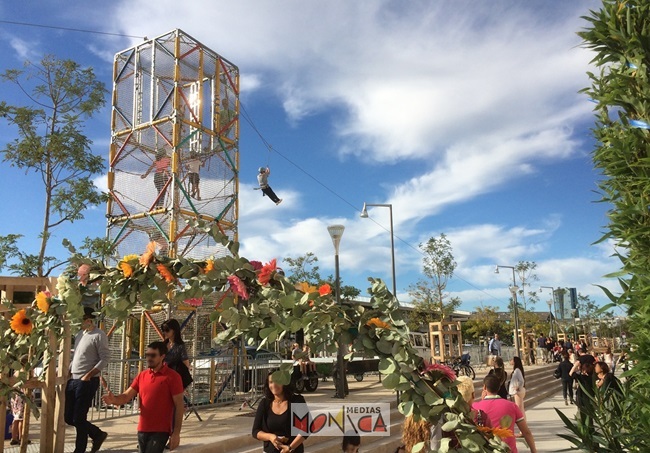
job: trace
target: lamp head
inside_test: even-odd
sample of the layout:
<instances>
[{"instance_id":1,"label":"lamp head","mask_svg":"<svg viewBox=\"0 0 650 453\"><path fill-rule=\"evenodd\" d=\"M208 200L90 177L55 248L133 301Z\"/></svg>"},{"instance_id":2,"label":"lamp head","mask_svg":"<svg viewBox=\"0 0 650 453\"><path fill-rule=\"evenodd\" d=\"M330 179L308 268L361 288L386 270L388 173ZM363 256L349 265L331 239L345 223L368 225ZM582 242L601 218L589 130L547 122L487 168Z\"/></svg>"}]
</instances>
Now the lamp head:
<instances>
[{"instance_id":1,"label":"lamp head","mask_svg":"<svg viewBox=\"0 0 650 453\"><path fill-rule=\"evenodd\" d=\"M495 274L499 274L499 266L497 265L495 265L495 269L494 272Z\"/></svg>"},{"instance_id":2,"label":"lamp head","mask_svg":"<svg viewBox=\"0 0 650 453\"><path fill-rule=\"evenodd\" d=\"M361 214L360 215L361 218L368 218L368 211L367 213L366 203L364 202Z\"/></svg>"},{"instance_id":3,"label":"lamp head","mask_svg":"<svg viewBox=\"0 0 650 453\"><path fill-rule=\"evenodd\" d=\"M337 255L338 254L339 246L341 239L343 233L345 228L344 225L331 225L327 227L327 228L333 243Z\"/></svg>"}]
</instances>

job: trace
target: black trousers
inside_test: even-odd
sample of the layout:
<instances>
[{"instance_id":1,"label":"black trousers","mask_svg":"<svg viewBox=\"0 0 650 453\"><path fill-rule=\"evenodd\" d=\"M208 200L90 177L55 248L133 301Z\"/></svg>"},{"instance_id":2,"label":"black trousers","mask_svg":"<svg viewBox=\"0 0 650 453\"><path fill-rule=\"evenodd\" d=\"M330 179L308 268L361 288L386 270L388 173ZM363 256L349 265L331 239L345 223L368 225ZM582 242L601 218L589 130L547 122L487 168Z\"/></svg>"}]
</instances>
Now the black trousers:
<instances>
[{"instance_id":1,"label":"black trousers","mask_svg":"<svg viewBox=\"0 0 650 453\"><path fill-rule=\"evenodd\" d=\"M101 430L96 426L87 420L87 415L93 399L99 387L99 378L97 377L84 382L80 379L71 379L67 382L64 418L66 423L75 427L76 429L75 453L85 453L89 437L94 440L101 434Z\"/></svg>"},{"instance_id":2,"label":"black trousers","mask_svg":"<svg viewBox=\"0 0 650 453\"><path fill-rule=\"evenodd\" d=\"M574 399L573 386L573 381L571 380L562 380L562 385L563 397L566 401L567 397L567 392L571 401L575 400Z\"/></svg>"},{"instance_id":3,"label":"black trousers","mask_svg":"<svg viewBox=\"0 0 650 453\"><path fill-rule=\"evenodd\" d=\"M279 199L270 186L265 187L267 188L263 188L261 189L263 193L267 196L275 203L276 203L280 200Z\"/></svg>"},{"instance_id":4,"label":"black trousers","mask_svg":"<svg viewBox=\"0 0 650 453\"><path fill-rule=\"evenodd\" d=\"M142 432L138 431L138 437L139 453L163 453L166 445L169 438L169 433L163 432Z\"/></svg>"}]
</instances>

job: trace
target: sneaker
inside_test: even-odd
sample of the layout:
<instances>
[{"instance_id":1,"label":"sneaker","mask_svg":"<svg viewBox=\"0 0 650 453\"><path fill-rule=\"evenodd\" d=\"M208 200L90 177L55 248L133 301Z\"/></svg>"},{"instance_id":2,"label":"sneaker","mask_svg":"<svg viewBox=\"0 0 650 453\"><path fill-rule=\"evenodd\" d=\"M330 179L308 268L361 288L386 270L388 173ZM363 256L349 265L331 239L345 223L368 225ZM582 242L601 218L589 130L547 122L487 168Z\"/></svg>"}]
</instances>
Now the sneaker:
<instances>
[{"instance_id":1,"label":"sneaker","mask_svg":"<svg viewBox=\"0 0 650 453\"><path fill-rule=\"evenodd\" d=\"M95 453L99 451L102 445L106 439L109 433L101 431L97 439L93 439L91 453Z\"/></svg>"},{"instance_id":2,"label":"sneaker","mask_svg":"<svg viewBox=\"0 0 650 453\"><path fill-rule=\"evenodd\" d=\"M276 203L276 205L279 205L283 200L284 199L279 199Z\"/></svg>"},{"instance_id":3,"label":"sneaker","mask_svg":"<svg viewBox=\"0 0 650 453\"><path fill-rule=\"evenodd\" d=\"M18 445L20 444L20 440L18 440L12 439L10 443L10 445Z\"/></svg>"}]
</instances>

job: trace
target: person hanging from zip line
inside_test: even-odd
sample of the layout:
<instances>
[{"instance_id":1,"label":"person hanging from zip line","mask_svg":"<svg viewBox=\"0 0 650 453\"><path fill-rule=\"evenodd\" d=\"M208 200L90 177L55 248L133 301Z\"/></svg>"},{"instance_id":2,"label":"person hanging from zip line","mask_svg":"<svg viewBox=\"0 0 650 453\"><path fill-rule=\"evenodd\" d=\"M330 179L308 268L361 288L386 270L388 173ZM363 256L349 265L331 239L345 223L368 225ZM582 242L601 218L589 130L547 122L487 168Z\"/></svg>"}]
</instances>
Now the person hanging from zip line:
<instances>
[{"instance_id":1,"label":"person hanging from zip line","mask_svg":"<svg viewBox=\"0 0 650 453\"><path fill-rule=\"evenodd\" d=\"M264 195L268 196L277 206L282 202L282 199L278 198L268 183L268 177L270 174L270 167L260 167L259 172L257 176L259 187L262 191Z\"/></svg>"}]
</instances>

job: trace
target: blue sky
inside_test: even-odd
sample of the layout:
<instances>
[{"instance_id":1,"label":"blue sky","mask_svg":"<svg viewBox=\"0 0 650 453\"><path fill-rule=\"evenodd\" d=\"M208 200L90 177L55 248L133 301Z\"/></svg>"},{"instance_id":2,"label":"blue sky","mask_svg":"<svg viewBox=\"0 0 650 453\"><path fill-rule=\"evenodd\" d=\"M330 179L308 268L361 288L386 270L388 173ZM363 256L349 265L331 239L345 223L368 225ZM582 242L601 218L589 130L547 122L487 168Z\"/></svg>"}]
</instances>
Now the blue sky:
<instances>
[{"instance_id":1,"label":"blue sky","mask_svg":"<svg viewBox=\"0 0 650 453\"><path fill-rule=\"evenodd\" d=\"M152 38L179 27L238 66L242 75L241 100L260 131L278 153L270 153L248 124L241 121L240 236L243 256L264 261L312 252L319 257L322 274L333 273L333 249L326 227L337 222L347 226L341 244L341 275L345 283L366 289L368 275L384 278L390 287L390 247L388 209L369 209L371 220L358 218L363 203L393 203L398 296L408 300L408 287L422 277L418 244L443 232L450 238L459 267L448 289L463 300L462 309L470 310L481 304L506 307L510 273L494 274L494 264L514 265L520 260L536 261L541 285L571 287L604 303L598 283L615 289L615 283L601 277L617 268L611 243L591 246L603 233L608 206L597 202L597 175L591 161L592 104L577 91L588 84L590 52L580 47L576 31L587 24L580 18L600 2L559 0L471 2L391 1L243 1L239 2L175 1L44 2L0 3L0 20L93 30ZM92 67L110 89L113 55L143 40L0 23L1 69L20 67L23 61L51 53ZM36 254L43 200L36 178L1 163L0 168L0 208L4 214L0 234L23 233L22 248ZM64 257L59 241L105 234L104 208L87 211L86 220L56 231L50 251ZM96 154L107 155L110 136L110 103L86 126ZM277 207L253 190L257 168L268 163L272 169L271 184L284 202ZM26 102L10 85L0 82L0 100ZM0 122L0 143L13 139L15 131Z\"/></svg>"}]
</instances>

